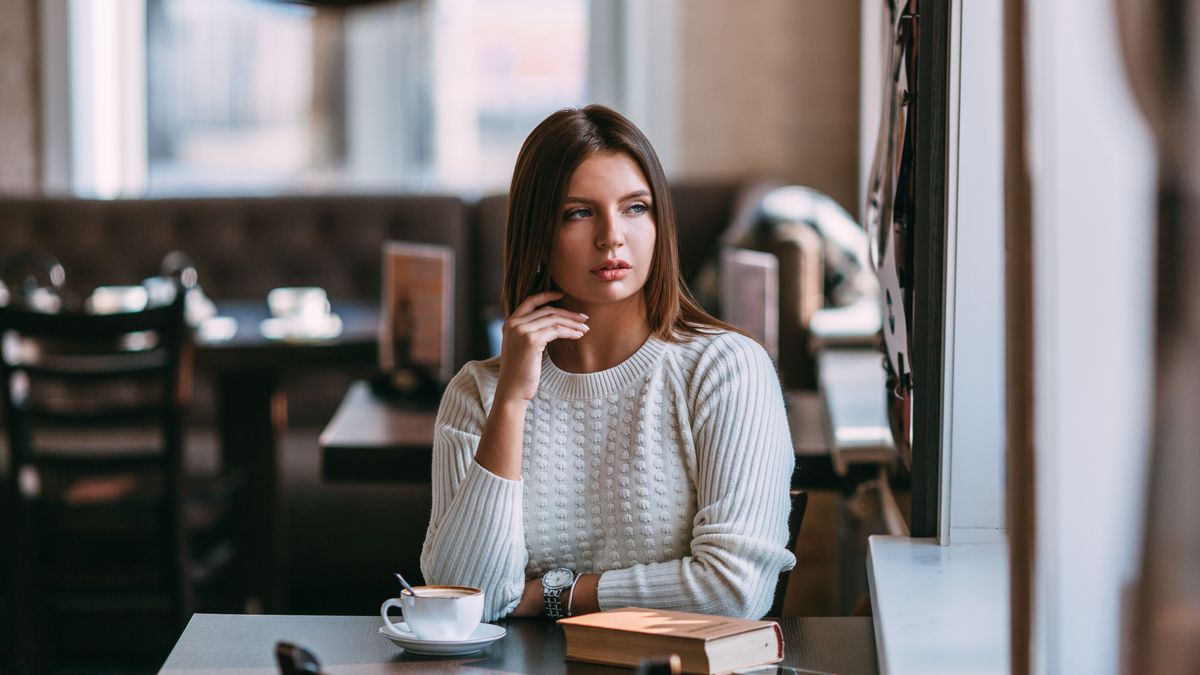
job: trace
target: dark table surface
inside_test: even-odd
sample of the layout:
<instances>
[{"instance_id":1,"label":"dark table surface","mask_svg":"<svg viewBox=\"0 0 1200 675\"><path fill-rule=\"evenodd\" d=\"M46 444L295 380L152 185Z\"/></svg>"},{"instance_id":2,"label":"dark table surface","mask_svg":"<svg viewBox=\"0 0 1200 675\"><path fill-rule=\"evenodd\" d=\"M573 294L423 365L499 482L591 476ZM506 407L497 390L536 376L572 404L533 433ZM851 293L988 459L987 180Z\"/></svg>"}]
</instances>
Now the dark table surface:
<instances>
[{"instance_id":1,"label":"dark table surface","mask_svg":"<svg viewBox=\"0 0 1200 675\"><path fill-rule=\"evenodd\" d=\"M260 322L270 316L265 299L259 300L222 300L217 303L218 315L231 317L238 321L237 332L231 339L218 341L196 341L198 366L215 370L252 370L275 369L291 366L335 365L347 362L371 362L377 358L377 333L379 321L379 306L377 302L341 301L332 303L332 311L342 319L343 331L338 337L321 340L278 340L264 337L259 330Z\"/></svg>"},{"instance_id":2,"label":"dark table surface","mask_svg":"<svg viewBox=\"0 0 1200 675\"><path fill-rule=\"evenodd\" d=\"M352 384L334 416L320 436L322 455L322 477L327 480L408 482L428 484L430 480L433 437L437 410L432 407L416 408L385 400L376 395L364 380Z\"/></svg>"},{"instance_id":3,"label":"dark table surface","mask_svg":"<svg viewBox=\"0 0 1200 675\"><path fill-rule=\"evenodd\" d=\"M628 669L565 661L565 644L561 629L547 620L515 619L499 622L509 633L479 654L457 657L421 657L409 655L379 634L381 619L376 616L193 615L192 619L161 669L162 674L177 675L210 673L224 675L276 673L273 648L277 641L288 641L310 648L329 674L420 673L522 673L582 675L633 672ZM866 617L823 617L780 619L785 642L784 665L843 675L876 675L877 671L872 620Z\"/></svg>"}]
</instances>

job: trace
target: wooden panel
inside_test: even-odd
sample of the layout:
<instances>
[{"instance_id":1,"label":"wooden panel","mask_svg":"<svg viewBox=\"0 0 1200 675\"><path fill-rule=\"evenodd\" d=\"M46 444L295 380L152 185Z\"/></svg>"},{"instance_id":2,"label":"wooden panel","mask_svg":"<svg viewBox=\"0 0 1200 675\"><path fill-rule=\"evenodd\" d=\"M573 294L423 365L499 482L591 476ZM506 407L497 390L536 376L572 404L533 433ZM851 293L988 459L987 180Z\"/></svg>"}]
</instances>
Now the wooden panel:
<instances>
[{"instance_id":1,"label":"wooden panel","mask_svg":"<svg viewBox=\"0 0 1200 675\"><path fill-rule=\"evenodd\" d=\"M33 193L40 185L39 139L40 103L39 98L39 45L37 25L38 4L36 0L0 0L0 16L5 17L0 23L0 91L5 92L0 98L0 146L5 150L0 155L0 192L21 193Z\"/></svg>"}]
</instances>

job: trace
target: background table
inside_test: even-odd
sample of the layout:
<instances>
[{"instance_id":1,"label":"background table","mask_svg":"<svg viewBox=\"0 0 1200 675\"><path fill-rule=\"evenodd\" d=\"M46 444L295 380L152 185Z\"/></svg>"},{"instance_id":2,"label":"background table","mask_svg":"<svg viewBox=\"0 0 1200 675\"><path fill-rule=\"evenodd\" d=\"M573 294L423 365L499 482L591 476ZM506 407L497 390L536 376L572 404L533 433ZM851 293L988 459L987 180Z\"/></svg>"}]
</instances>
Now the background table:
<instances>
[{"instance_id":1,"label":"background table","mask_svg":"<svg viewBox=\"0 0 1200 675\"><path fill-rule=\"evenodd\" d=\"M483 672L587 675L630 673L628 669L565 661L565 642L560 628L547 620L515 619L499 622L507 628L507 636L476 655L439 658L411 656L377 633L382 621L378 616L197 615L195 614L162 668L163 675L198 675L206 673L225 675L277 673L274 658L274 644L281 640L301 644L315 653L327 673L336 674ZM844 675L877 675L872 621L866 617L821 617L780 619L785 641L785 665Z\"/></svg>"},{"instance_id":2,"label":"background table","mask_svg":"<svg viewBox=\"0 0 1200 675\"><path fill-rule=\"evenodd\" d=\"M416 408L384 399L373 393L368 383L359 380L352 384L334 416L320 436L322 456L322 477L327 480L410 482L429 484L436 411L433 407Z\"/></svg>"},{"instance_id":3,"label":"background table","mask_svg":"<svg viewBox=\"0 0 1200 675\"><path fill-rule=\"evenodd\" d=\"M284 506L280 472L281 444L287 425L286 402L279 385L284 371L306 368L373 364L377 358L378 304L370 303L337 302L333 309L344 321L341 335L327 340L289 341L268 339L259 332L259 323L269 315L265 300L252 301L222 301L218 304L219 314L237 319L237 333L229 340L196 342L196 367L214 375L222 461L227 466L241 471L248 485L243 498L241 549L245 553L247 591L267 611L279 611L283 606L285 592L283 575L279 574L286 551L283 529L276 521Z\"/></svg>"}]
</instances>

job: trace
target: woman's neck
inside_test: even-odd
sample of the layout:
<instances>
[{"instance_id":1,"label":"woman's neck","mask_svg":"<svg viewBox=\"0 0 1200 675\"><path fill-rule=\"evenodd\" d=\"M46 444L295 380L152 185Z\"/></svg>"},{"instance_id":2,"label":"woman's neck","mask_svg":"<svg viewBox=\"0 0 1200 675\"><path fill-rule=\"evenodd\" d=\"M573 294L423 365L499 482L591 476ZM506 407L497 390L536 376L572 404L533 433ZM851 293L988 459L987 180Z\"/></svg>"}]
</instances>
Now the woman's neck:
<instances>
[{"instance_id":1,"label":"woman's neck","mask_svg":"<svg viewBox=\"0 0 1200 675\"><path fill-rule=\"evenodd\" d=\"M650 331L640 293L626 302L594 306L582 306L568 301L561 303L564 308L587 314L589 331L579 340L556 340L548 344L549 353L556 366L561 370L572 373L591 373L609 369L621 364L641 348L649 337Z\"/></svg>"}]
</instances>

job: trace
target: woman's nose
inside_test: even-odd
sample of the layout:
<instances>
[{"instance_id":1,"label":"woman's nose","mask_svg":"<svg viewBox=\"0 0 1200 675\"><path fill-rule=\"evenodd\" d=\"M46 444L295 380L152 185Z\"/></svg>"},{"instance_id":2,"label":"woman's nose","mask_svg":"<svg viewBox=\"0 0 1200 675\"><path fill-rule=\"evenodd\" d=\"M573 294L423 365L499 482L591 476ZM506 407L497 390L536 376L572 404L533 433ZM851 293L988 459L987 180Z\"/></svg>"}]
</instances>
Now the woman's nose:
<instances>
[{"instance_id":1,"label":"woman's nose","mask_svg":"<svg viewBox=\"0 0 1200 675\"><path fill-rule=\"evenodd\" d=\"M611 214L606 214L598 219L599 231L597 235L596 246L601 249L619 248L624 245L624 236L619 227L619 219L615 216Z\"/></svg>"}]
</instances>

